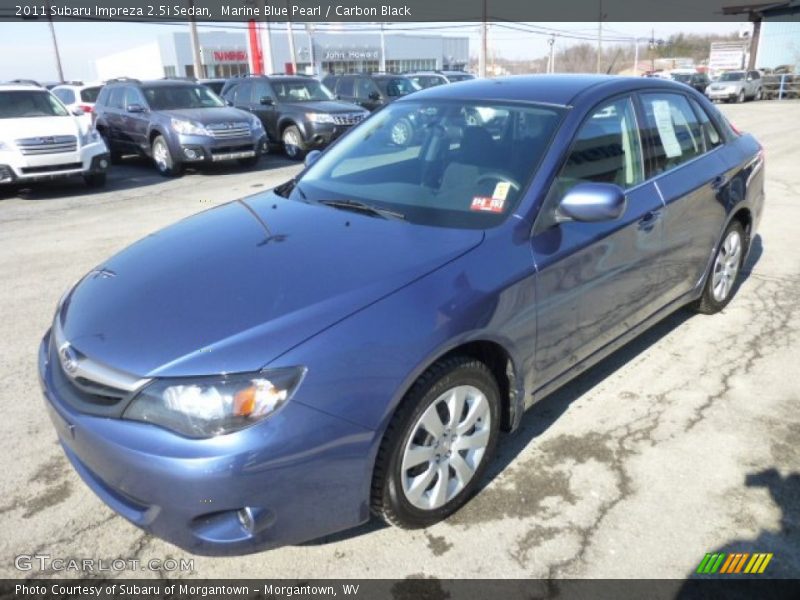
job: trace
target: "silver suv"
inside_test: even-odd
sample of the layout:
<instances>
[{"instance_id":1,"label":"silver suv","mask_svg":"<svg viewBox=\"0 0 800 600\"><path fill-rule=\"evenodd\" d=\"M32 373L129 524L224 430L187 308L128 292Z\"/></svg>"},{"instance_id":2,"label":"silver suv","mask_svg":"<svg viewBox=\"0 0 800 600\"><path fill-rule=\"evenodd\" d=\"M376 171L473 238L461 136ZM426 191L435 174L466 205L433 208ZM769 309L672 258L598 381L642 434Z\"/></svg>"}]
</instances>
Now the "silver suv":
<instances>
[{"instance_id":1,"label":"silver suv","mask_svg":"<svg viewBox=\"0 0 800 600\"><path fill-rule=\"evenodd\" d=\"M748 99L759 100L762 98L763 90L761 73L755 70L745 71L729 71L724 73L715 81L706 88L706 95L710 100L715 101L721 100L728 101L735 101L741 103Z\"/></svg>"}]
</instances>

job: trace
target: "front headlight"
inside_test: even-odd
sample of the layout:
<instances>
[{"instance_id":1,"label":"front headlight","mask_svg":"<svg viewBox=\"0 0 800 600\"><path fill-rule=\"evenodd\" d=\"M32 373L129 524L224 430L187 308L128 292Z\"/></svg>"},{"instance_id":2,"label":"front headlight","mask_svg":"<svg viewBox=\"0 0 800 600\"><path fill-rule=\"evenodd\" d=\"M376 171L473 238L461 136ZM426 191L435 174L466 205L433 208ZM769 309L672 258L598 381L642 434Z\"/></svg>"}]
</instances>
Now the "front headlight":
<instances>
[{"instance_id":1,"label":"front headlight","mask_svg":"<svg viewBox=\"0 0 800 600\"><path fill-rule=\"evenodd\" d=\"M123 418L146 422L164 427L191 438L206 438L231 433L253 424L273 414L288 402L304 377L306 371L304 367L269 369L256 373L231 375L208 378L188 378L156 380L139 392L124 413Z\"/></svg>"},{"instance_id":2,"label":"front headlight","mask_svg":"<svg viewBox=\"0 0 800 600\"><path fill-rule=\"evenodd\" d=\"M180 134L191 135L209 135L205 127L199 124L188 121L173 118L171 121L171 128Z\"/></svg>"},{"instance_id":3,"label":"front headlight","mask_svg":"<svg viewBox=\"0 0 800 600\"><path fill-rule=\"evenodd\" d=\"M251 124L252 131L258 132L259 131L263 131L263 125L260 119L254 119Z\"/></svg>"},{"instance_id":4,"label":"front headlight","mask_svg":"<svg viewBox=\"0 0 800 600\"><path fill-rule=\"evenodd\" d=\"M331 114L323 113L309 113L307 116L310 121L316 123L334 123L334 119Z\"/></svg>"}]
</instances>

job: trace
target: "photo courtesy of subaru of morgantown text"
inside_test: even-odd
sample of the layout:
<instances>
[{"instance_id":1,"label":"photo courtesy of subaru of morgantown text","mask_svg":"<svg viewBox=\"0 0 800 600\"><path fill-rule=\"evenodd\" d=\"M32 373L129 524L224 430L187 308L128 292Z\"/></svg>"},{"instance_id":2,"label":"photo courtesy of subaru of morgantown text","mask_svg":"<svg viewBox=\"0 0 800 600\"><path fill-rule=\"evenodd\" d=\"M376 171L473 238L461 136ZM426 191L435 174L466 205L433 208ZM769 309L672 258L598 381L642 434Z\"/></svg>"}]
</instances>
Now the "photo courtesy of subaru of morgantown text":
<instances>
[{"instance_id":1,"label":"photo courtesy of subaru of morgantown text","mask_svg":"<svg viewBox=\"0 0 800 600\"><path fill-rule=\"evenodd\" d=\"M115 598L216 596L233 600L253 596L470 597L791 598L800 579L800 421L797 417L800 291L797 119L800 111L800 0L748 3L714 0L691 7L629 0L573 0L559 4L505 0L390 0L391 21L369 2L181 1L166 14L134 14L141 6L57 0L15 11L12 0L0 2L0 120L0 409L0 449L7 469L0 508L0 591L30 578L83 588L13 588L15 598L105 594ZM109 587L140 578L153 580L154 589ZM185 578L204 588L170 589Z\"/></svg>"}]
</instances>

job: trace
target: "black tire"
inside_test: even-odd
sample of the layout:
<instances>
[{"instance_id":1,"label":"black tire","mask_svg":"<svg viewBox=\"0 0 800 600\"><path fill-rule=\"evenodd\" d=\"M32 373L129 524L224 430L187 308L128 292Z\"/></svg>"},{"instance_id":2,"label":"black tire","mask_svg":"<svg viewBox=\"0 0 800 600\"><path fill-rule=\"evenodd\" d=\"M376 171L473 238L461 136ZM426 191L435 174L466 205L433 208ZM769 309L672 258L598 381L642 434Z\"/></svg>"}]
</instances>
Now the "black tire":
<instances>
[{"instance_id":1,"label":"black tire","mask_svg":"<svg viewBox=\"0 0 800 600\"><path fill-rule=\"evenodd\" d=\"M719 312L729 304L737 290L737 278L740 273L744 258L747 252L747 238L741 223L733 220L726 229L722 236L704 285L701 298L692 305L697 312L704 314L713 314ZM730 287L724 297L720 298L714 295L714 285L715 273L720 267L720 262L724 257L726 240L733 232L738 233L740 250L736 262L736 271L730 283Z\"/></svg>"},{"instance_id":2,"label":"black tire","mask_svg":"<svg viewBox=\"0 0 800 600\"><path fill-rule=\"evenodd\" d=\"M498 438L501 415L500 392L497 383L488 367L483 363L469 356L458 356L438 361L421 375L409 391L390 422L379 449L375 466L371 491L371 511L388 523L403 528L410 529L427 527L449 516L461 507L475 491L493 457ZM426 410L446 391L460 385L469 385L478 388L488 400L490 418L489 439L483 455L468 482L458 493L441 507L428 510L417 508L407 499L402 486L402 458L406 445L416 429L417 422Z\"/></svg>"},{"instance_id":3,"label":"black tire","mask_svg":"<svg viewBox=\"0 0 800 600\"><path fill-rule=\"evenodd\" d=\"M165 177L175 177L180 175L183 169L183 165L173 157L166 140L161 135L157 135L152 142L152 149L151 154L154 163L159 173ZM162 152L162 145L163 147L163 155Z\"/></svg>"},{"instance_id":4,"label":"black tire","mask_svg":"<svg viewBox=\"0 0 800 600\"><path fill-rule=\"evenodd\" d=\"M96 188L105 187L107 180L107 175L104 171L99 173L95 173L89 174L84 175L83 178L87 186L92 188Z\"/></svg>"},{"instance_id":5,"label":"black tire","mask_svg":"<svg viewBox=\"0 0 800 600\"><path fill-rule=\"evenodd\" d=\"M291 125L283 131L281 138L286 156L293 160L302 160L306 152L306 147L302 136L297 126Z\"/></svg>"},{"instance_id":6,"label":"black tire","mask_svg":"<svg viewBox=\"0 0 800 600\"><path fill-rule=\"evenodd\" d=\"M241 166L249 168L257 165L259 160L260 156L256 155L256 156L246 158L238 159L238 162Z\"/></svg>"}]
</instances>

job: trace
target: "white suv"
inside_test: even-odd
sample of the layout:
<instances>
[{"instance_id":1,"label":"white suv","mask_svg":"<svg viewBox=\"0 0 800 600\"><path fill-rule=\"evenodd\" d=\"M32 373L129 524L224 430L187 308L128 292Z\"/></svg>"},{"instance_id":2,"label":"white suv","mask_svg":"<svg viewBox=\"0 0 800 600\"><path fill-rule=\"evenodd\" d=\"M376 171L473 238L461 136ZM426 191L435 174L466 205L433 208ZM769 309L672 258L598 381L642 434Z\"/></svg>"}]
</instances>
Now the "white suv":
<instances>
[{"instance_id":1,"label":"white suv","mask_svg":"<svg viewBox=\"0 0 800 600\"><path fill-rule=\"evenodd\" d=\"M87 121L91 123L95 103L100 91L103 87L103 83L97 83L95 84L79 82L70 82L53 87L50 91L71 111L75 112L79 110L83 112Z\"/></svg>"},{"instance_id":2,"label":"white suv","mask_svg":"<svg viewBox=\"0 0 800 600\"><path fill-rule=\"evenodd\" d=\"M0 84L0 185L19 185L41 180L81 175L89 186L101 186L105 184L109 158L108 150L103 140L89 123L73 114L53 95L45 89L33 85L17 84Z\"/></svg>"}]
</instances>

